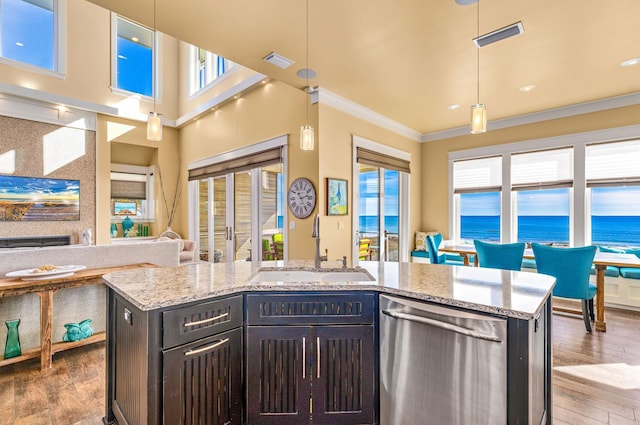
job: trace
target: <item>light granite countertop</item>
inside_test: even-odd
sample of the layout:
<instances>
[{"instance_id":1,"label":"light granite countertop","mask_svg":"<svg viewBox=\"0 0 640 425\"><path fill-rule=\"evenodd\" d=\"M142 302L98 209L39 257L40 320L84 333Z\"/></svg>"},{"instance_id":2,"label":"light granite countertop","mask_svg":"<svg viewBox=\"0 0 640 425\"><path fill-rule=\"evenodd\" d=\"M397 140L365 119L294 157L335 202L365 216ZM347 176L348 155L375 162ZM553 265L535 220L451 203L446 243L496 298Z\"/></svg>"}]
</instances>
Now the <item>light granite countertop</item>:
<instances>
[{"instance_id":1,"label":"light granite countertop","mask_svg":"<svg viewBox=\"0 0 640 425\"><path fill-rule=\"evenodd\" d=\"M284 291L374 291L468 309L481 312L528 320L533 319L551 292L556 279L549 276L530 272L516 272L483 268L412 263L374 262L361 262L360 266L371 274L373 281L310 282L250 282L251 278L261 269L280 267L312 270L310 262L300 261L280 262L255 263L195 263L173 267L137 269L106 274L103 278L107 286L143 311L160 309L221 296L253 291L275 292ZM323 268L323 272L337 269Z\"/></svg>"}]
</instances>

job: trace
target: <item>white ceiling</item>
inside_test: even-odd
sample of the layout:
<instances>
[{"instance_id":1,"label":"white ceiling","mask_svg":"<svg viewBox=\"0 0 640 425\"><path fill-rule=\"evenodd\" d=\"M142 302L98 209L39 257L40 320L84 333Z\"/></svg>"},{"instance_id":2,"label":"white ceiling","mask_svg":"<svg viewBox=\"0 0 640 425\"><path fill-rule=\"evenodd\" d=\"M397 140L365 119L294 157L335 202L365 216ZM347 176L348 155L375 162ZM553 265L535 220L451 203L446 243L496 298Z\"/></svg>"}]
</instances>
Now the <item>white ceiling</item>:
<instances>
[{"instance_id":1,"label":"white ceiling","mask_svg":"<svg viewBox=\"0 0 640 425\"><path fill-rule=\"evenodd\" d=\"M462 6L452 0L309 0L309 67L317 71L317 77L310 80L309 85L321 87L403 124L421 133L429 133L468 125L470 105L477 102L477 50L471 40L477 35L477 4ZM640 66L621 67L620 62L640 56L640 0L595 1L589 0L479 0L479 31L481 35L522 20L525 33L480 49L480 102L487 104L489 121L612 97L640 92ZM302 0L156 0L156 29L224 56L247 67L296 87L303 88L307 82L295 75L297 71L306 67L306 1ZM89 0L149 26L153 26L153 0ZM285 71L265 62L261 59L272 50L296 62ZM525 85L536 85L534 90L527 92L518 90ZM449 110L448 105L461 104L458 110Z\"/></svg>"}]
</instances>

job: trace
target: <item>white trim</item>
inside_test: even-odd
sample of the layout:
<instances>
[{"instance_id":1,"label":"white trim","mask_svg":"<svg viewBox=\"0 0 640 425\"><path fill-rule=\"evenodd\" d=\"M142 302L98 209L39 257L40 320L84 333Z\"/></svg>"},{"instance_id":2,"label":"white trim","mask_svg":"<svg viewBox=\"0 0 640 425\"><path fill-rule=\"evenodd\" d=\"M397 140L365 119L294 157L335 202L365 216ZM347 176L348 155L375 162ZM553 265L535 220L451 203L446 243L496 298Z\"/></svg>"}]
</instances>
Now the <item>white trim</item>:
<instances>
[{"instance_id":1,"label":"white trim","mask_svg":"<svg viewBox=\"0 0 640 425\"><path fill-rule=\"evenodd\" d=\"M216 96L179 117L175 121L176 127L181 127L193 119L213 108L216 107L235 96L240 94L265 80L267 76L262 74L256 73L220 94Z\"/></svg>"},{"instance_id":2,"label":"white trim","mask_svg":"<svg viewBox=\"0 0 640 425\"><path fill-rule=\"evenodd\" d=\"M63 78L66 74L66 46L67 42L66 38L67 20L67 13L66 0L58 0L55 7L54 47L55 71Z\"/></svg>"},{"instance_id":3,"label":"white trim","mask_svg":"<svg viewBox=\"0 0 640 425\"><path fill-rule=\"evenodd\" d=\"M370 140L354 134L352 136L354 149L356 147L361 147L377 152L403 160L407 161L411 161L411 153L398 149ZM354 152L354 163L356 159L355 152Z\"/></svg>"},{"instance_id":4,"label":"white trim","mask_svg":"<svg viewBox=\"0 0 640 425\"><path fill-rule=\"evenodd\" d=\"M233 150L218 154L192 162L187 165L187 169L190 170L197 168L215 164L237 158L249 155L266 150L278 147L286 146L287 144L288 135L282 135L271 139L248 146Z\"/></svg>"},{"instance_id":5,"label":"white trim","mask_svg":"<svg viewBox=\"0 0 640 425\"><path fill-rule=\"evenodd\" d=\"M640 93L633 93L625 95L576 104L548 110L501 119L489 121L487 127L488 131L518 126L573 116L640 104ZM423 135L421 141L426 142L434 141L466 135L470 135L468 126L455 128L429 133Z\"/></svg>"},{"instance_id":6,"label":"white trim","mask_svg":"<svg viewBox=\"0 0 640 425\"><path fill-rule=\"evenodd\" d=\"M495 156L507 153L532 151L553 148L574 146L578 144L586 144L596 142L607 142L640 137L640 125L629 126L571 134L504 144L471 149L466 150L449 152L449 160L457 160L468 159L487 156Z\"/></svg>"},{"instance_id":7,"label":"white trim","mask_svg":"<svg viewBox=\"0 0 640 425\"><path fill-rule=\"evenodd\" d=\"M25 119L68 127L95 131L97 126L97 117L96 113L84 110L67 107L61 107L60 104L69 104L65 102L48 102L12 95L14 94L6 94L7 90L3 90L4 84L0 82L0 115L16 118Z\"/></svg>"},{"instance_id":8,"label":"white trim","mask_svg":"<svg viewBox=\"0 0 640 425\"><path fill-rule=\"evenodd\" d=\"M355 117L371 123L418 142L423 141L423 135L419 132L405 125L391 119L381 114L356 103L350 100L340 96L324 88L318 87L317 89L319 95L318 99L320 103L332 107Z\"/></svg>"}]
</instances>

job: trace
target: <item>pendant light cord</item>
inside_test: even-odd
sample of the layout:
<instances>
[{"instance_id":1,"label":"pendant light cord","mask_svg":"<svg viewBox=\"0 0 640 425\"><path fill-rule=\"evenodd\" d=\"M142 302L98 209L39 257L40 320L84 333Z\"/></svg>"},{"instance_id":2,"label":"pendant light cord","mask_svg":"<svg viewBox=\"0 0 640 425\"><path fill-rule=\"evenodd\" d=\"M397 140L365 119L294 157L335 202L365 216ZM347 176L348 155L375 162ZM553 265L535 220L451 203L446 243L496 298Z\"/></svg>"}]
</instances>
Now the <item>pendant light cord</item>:
<instances>
[{"instance_id":1,"label":"pendant light cord","mask_svg":"<svg viewBox=\"0 0 640 425\"><path fill-rule=\"evenodd\" d=\"M157 91L156 84L157 61L156 37L157 36L156 31L156 0L154 0L153 3L153 57L152 76L152 80L153 88L152 86L153 106L153 112L156 116L156 95Z\"/></svg>"},{"instance_id":2,"label":"pendant light cord","mask_svg":"<svg viewBox=\"0 0 640 425\"><path fill-rule=\"evenodd\" d=\"M307 127L309 124L309 105L310 101L309 96L310 96L309 81L309 26L309 0L306 0L306 86L305 90L308 95L306 111L307 119Z\"/></svg>"},{"instance_id":3,"label":"pendant light cord","mask_svg":"<svg viewBox=\"0 0 640 425\"><path fill-rule=\"evenodd\" d=\"M479 49L480 51L479 40L479 28L480 16L479 18L480 9L479 11L480 0L478 0L477 3L477 36L476 40L477 58L477 104L480 104L480 95L479 97L480 91L480 56Z\"/></svg>"}]
</instances>

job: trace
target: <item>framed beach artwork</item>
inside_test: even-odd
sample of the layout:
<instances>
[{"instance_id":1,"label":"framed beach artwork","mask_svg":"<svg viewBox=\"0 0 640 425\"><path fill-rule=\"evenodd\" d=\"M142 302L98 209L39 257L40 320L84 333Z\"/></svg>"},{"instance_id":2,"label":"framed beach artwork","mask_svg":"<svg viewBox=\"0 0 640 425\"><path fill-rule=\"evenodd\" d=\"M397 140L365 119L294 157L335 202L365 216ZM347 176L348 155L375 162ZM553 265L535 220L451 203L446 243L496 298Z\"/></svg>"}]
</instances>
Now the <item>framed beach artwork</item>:
<instances>
[{"instance_id":1,"label":"framed beach artwork","mask_svg":"<svg viewBox=\"0 0 640 425\"><path fill-rule=\"evenodd\" d=\"M0 221L75 221L80 220L80 180L73 180L27 177L0 175Z\"/></svg>"},{"instance_id":2,"label":"framed beach artwork","mask_svg":"<svg viewBox=\"0 0 640 425\"><path fill-rule=\"evenodd\" d=\"M327 215L348 215L348 197L347 188L348 190L347 180L330 178L326 178L326 207Z\"/></svg>"}]
</instances>

